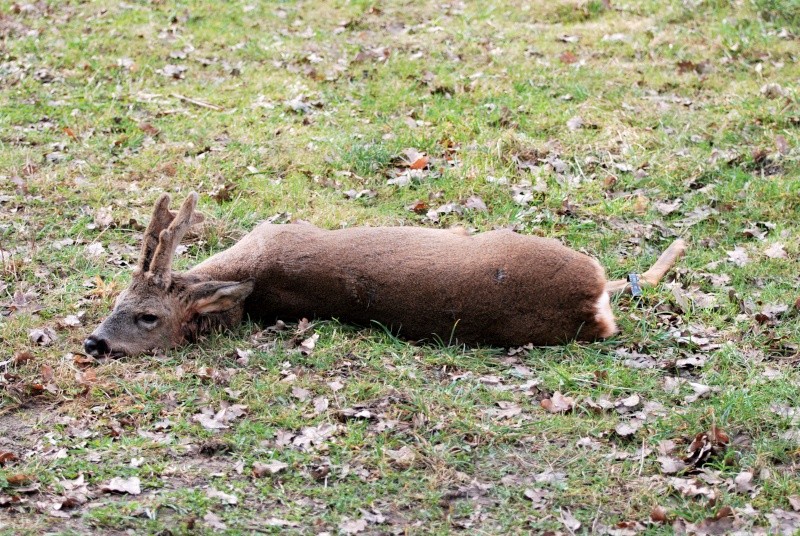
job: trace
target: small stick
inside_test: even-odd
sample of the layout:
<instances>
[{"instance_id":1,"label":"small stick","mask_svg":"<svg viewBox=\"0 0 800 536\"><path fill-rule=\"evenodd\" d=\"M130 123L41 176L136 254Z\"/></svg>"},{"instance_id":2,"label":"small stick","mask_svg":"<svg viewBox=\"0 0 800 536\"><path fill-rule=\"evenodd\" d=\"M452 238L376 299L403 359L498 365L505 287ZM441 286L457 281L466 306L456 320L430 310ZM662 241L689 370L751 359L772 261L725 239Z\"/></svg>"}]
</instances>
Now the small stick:
<instances>
[{"instance_id":1,"label":"small stick","mask_svg":"<svg viewBox=\"0 0 800 536\"><path fill-rule=\"evenodd\" d=\"M206 102L195 99L176 93L172 93L171 96L178 99L183 102L189 103L202 108L210 109L216 111L223 111L223 108Z\"/></svg>"}]
</instances>

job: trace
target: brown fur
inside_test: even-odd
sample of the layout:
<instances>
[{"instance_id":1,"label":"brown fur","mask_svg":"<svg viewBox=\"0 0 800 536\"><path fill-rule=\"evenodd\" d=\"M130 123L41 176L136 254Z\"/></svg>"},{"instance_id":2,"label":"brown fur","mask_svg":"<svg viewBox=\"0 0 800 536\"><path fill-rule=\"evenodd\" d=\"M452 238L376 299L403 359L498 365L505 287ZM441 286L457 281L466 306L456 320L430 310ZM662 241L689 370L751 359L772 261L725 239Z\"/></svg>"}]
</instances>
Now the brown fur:
<instances>
[{"instance_id":1,"label":"brown fur","mask_svg":"<svg viewBox=\"0 0 800 536\"><path fill-rule=\"evenodd\" d=\"M493 231L471 236L461 232L411 227L360 227L329 231L306 224L260 225L231 248L212 257L184 274L166 275L169 285L158 291L166 261L159 265L157 278L148 273L137 273L131 290L142 284L135 279L152 279L147 295L137 296L130 290L116 309L136 308L136 302L152 302L160 292L173 311L169 296L178 296L184 310L168 314L179 317L174 345L213 324L234 325L245 314L262 321L308 317L333 318L366 326L375 321L410 339L440 340L446 343L479 343L504 346L561 344L571 340L596 340L617 332L604 292L624 289L606 281L603 269L594 259L563 246L555 240L520 235L507 230ZM178 216L167 223L181 233L148 228L147 249L153 252L155 232L159 237L153 262L172 258L165 250L175 247L193 217L194 202L187 201ZM103 337L113 351L132 354L143 350L142 344L116 344L117 335L103 327L114 318L114 313L92 336ZM684 248L680 240L665 261L671 267ZM155 213L166 210L166 204L160 199Z\"/></svg>"}]
</instances>

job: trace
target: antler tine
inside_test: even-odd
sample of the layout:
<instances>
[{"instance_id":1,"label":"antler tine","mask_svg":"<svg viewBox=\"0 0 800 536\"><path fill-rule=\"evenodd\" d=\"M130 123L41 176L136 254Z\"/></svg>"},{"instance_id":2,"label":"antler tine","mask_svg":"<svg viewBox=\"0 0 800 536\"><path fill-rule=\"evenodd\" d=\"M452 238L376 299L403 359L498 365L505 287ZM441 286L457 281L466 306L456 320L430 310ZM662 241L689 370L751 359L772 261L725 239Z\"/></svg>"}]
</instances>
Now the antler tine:
<instances>
[{"instance_id":1,"label":"antler tine","mask_svg":"<svg viewBox=\"0 0 800 536\"><path fill-rule=\"evenodd\" d=\"M148 271L156 282L164 286L168 286L170 280L171 266L175 250L188 228L195 223L202 221L202 215L194 213L198 198L197 193L191 192L182 205L179 211L168 227L159 233L158 244Z\"/></svg>"},{"instance_id":2,"label":"antler tine","mask_svg":"<svg viewBox=\"0 0 800 536\"><path fill-rule=\"evenodd\" d=\"M152 216L144 235L139 261L136 268L136 273L143 273L148 271L155 251L158 245L159 241L160 232L168 227L173 220L175 214L168 210L170 200L170 196L164 192L159 198L155 205Z\"/></svg>"}]
</instances>

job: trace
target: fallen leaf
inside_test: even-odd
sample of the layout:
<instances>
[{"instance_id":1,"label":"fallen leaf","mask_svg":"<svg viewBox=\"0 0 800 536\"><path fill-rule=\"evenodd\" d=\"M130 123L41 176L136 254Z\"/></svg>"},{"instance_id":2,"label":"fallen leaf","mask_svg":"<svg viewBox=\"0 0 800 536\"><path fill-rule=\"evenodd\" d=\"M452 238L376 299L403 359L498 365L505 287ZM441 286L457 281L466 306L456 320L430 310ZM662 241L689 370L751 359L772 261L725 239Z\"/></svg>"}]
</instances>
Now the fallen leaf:
<instances>
[{"instance_id":1,"label":"fallen leaf","mask_svg":"<svg viewBox=\"0 0 800 536\"><path fill-rule=\"evenodd\" d=\"M650 518L653 522L660 523L664 524L669 522L669 518L666 511L662 506L656 505L651 511Z\"/></svg>"},{"instance_id":2,"label":"fallen leaf","mask_svg":"<svg viewBox=\"0 0 800 536\"><path fill-rule=\"evenodd\" d=\"M734 514L731 506L724 506L719 510L715 516L703 520L697 524L696 529L697 534L710 535L721 535L728 534L734 529Z\"/></svg>"},{"instance_id":3,"label":"fallen leaf","mask_svg":"<svg viewBox=\"0 0 800 536\"><path fill-rule=\"evenodd\" d=\"M302 402L308 400L311 395L310 391L300 387L295 386L292 390L291 394L295 398Z\"/></svg>"},{"instance_id":4,"label":"fallen leaf","mask_svg":"<svg viewBox=\"0 0 800 536\"><path fill-rule=\"evenodd\" d=\"M57 336L55 332L52 328L48 327L40 328L33 329L29 331L29 338L33 343L38 344L42 346L46 346L50 344L56 340Z\"/></svg>"},{"instance_id":5,"label":"fallen leaf","mask_svg":"<svg viewBox=\"0 0 800 536\"><path fill-rule=\"evenodd\" d=\"M685 470L688 466L682 461L678 459L668 456L659 456L657 459L661 466L661 472L664 474L676 474L681 472Z\"/></svg>"},{"instance_id":6,"label":"fallen leaf","mask_svg":"<svg viewBox=\"0 0 800 536\"><path fill-rule=\"evenodd\" d=\"M310 337L301 342L298 348L301 354L305 356L310 355L313 351L315 347L316 343L319 338L319 334L315 333Z\"/></svg>"},{"instance_id":7,"label":"fallen leaf","mask_svg":"<svg viewBox=\"0 0 800 536\"><path fill-rule=\"evenodd\" d=\"M775 143L776 147L780 153L785 155L789 153L791 149L786 139L783 135L779 134L775 136Z\"/></svg>"},{"instance_id":8,"label":"fallen leaf","mask_svg":"<svg viewBox=\"0 0 800 536\"><path fill-rule=\"evenodd\" d=\"M267 463L255 462L253 465L253 475L258 478L260 478L268 474L273 475L285 470L289 465L278 460L273 460Z\"/></svg>"},{"instance_id":9,"label":"fallen leaf","mask_svg":"<svg viewBox=\"0 0 800 536\"><path fill-rule=\"evenodd\" d=\"M413 203L407 206L406 209L410 211L414 212L418 214L423 214L427 213L430 207L428 203L422 200L418 200Z\"/></svg>"},{"instance_id":10,"label":"fallen leaf","mask_svg":"<svg viewBox=\"0 0 800 536\"><path fill-rule=\"evenodd\" d=\"M564 396L559 392L555 392L550 399L543 399L540 403L542 407L551 413L562 413L567 412L573 409L575 402L573 398Z\"/></svg>"},{"instance_id":11,"label":"fallen leaf","mask_svg":"<svg viewBox=\"0 0 800 536\"><path fill-rule=\"evenodd\" d=\"M0 467L4 466L9 462L17 461L18 457L13 452L5 451L0 451Z\"/></svg>"},{"instance_id":12,"label":"fallen leaf","mask_svg":"<svg viewBox=\"0 0 800 536\"><path fill-rule=\"evenodd\" d=\"M131 477L127 479L119 477L115 477L107 484L101 486L101 490L108 493L113 492L120 493L124 493L132 495L137 495L141 494L140 479L137 477Z\"/></svg>"},{"instance_id":13,"label":"fallen leaf","mask_svg":"<svg viewBox=\"0 0 800 536\"><path fill-rule=\"evenodd\" d=\"M685 478L671 477L668 481L672 487L686 497L694 497L700 495L704 496L710 499L716 499L716 492L712 489L701 484L698 480L694 479Z\"/></svg>"},{"instance_id":14,"label":"fallen leaf","mask_svg":"<svg viewBox=\"0 0 800 536\"><path fill-rule=\"evenodd\" d=\"M206 496L210 498L216 498L221 500L225 504L234 505L238 504L238 498L234 495L223 492L214 488L209 488L206 492Z\"/></svg>"},{"instance_id":15,"label":"fallen leaf","mask_svg":"<svg viewBox=\"0 0 800 536\"><path fill-rule=\"evenodd\" d=\"M756 487L752 484L753 478L753 473L748 471L743 471L738 474L734 479L735 488L738 493L747 494L751 495L751 497L755 495Z\"/></svg>"},{"instance_id":16,"label":"fallen leaf","mask_svg":"<svg viewBox=\"0 0 800 536\"><path fill-rule=\"evenodd\" d=\"M481 211L487 211L487 206L483 200L477 195L473 195L468 198L463 204L464 208L472 210Z\"/></svg>"},{"instance_id":17,"label":"fallen leaf","mask_svg":"<svg viewBox=\"0 0 800 536\"><path fill-rule=\"evenodd\" d=\"M506 419L514 417L518 415L522 412L522 408L518 405L514 403L506 401L498 401L497 404L500 409L491 409L487 410L487 413L499 419Z\"/></svg>"},{"instance_id":18,"label":"fallen leaf","mask_svg":"<svg viewBox=\"0 0 800 536\"><path fill-rule=\"evenodd\" d=\"M573 53L569 51L564 51L559 57L560 61L565 64L570 64L574 63L578 60L577 56Z\"/></svg>"},{"instance_id":19,"label":"fallen leaf","mask_svg":"<svg viewBox=\"0 0 800 536\"><path fill-rule=\"evenodd\" d=\"M577 531L581 527L582 523L573 516L570 511L563 509L560 511L562 523L573 533Z\"/></svg>"},{"instance_id":20,"label":"fallen leaf","mask_svg":"<svg viewBox=\"0 0 800 536\"><path fill-rule=\"evenodd\" d=\"M789 258L784 248L784 245L776 242L766 249L764 250L764 254L768 257L774 259L784 259Z\"/></svg>"},{"instance_id":21,"label":"fallen leaf","mask_svg":"<svg viewBox=\"0 0 800 536\"><path fill-rule=\"evenodd\" d=\"M318 397L314 398L313 402L314 406L315 413L318 414L325 412L329 406L329 399L323 396Z\"/></svg>"},{"instance_id":22,"label":"fallen leaf","mask_svg":"<svg viewBox=\"0 0 800 536\"><path fill-rule=\"evenodd\" d=\"M737 246L733 251L728 251L727 253L728 259L732 262L737 266L742 267L748 264L750 261L749 257L745 249Z\"/></svg>"},{"instance_id":23,"label":"fallen leaf","mask_svg":"<svg viewBox=\"0 0 800 536\"><path fill-rule=\"evenodd\" d=\"M654 202L653 205L657 211L661 214L665 216L670 214L676 211L682 202L683 201L679 198L669 202Z\"/></svg>"},{"instance_id":24,"label":"fallen leaf","mask_svg":"<svg viewBox=\"0 0 800 536\"><path fill-rule=\"evenodd\" d=\"M407 446L404 446L397 450L387 449L383 450L390 459L391 459L393 464L401 468L407 468L413 465L416 458L416 454L414 450Z\"/></svg>"},{"instance_id":25,"label":"fallen leaf","mask_svg":"<svg viewBox=\"0 0 800 536\"><path fill-rule=\"evenodd\" d=\"M345 518L339 525L339 529L341 533L346 534L356 534L364 531L367 527L367 523L365 519L351 520Z\"/></svg>"},{"instance_id":26,"label":"fallen leaf","mask_svg":"<svg viewBox=\"0 0 800 536\"><path fill-rule=\"evenodd\" d=\"M526 489L524 492L524 497L531 501L533 508L544 508L547 503L547 499L551 493L549 490L541 489Z\"/></svg>"},{"instance_id":27,"label":"fallen leaf","mask_svg":"<svg viewBox=\"0 0 800 536\"><path fill-rule=\"evenodd\" d=\"M584 120L579 116L575 116L567 120L566 125L568 129L573 131L578 130L584 126Z\"/></svg>"},{"instance_id":28,"label":"fallen leaf","mask_svg":"<svg viewBox=\"0 0 800 536\"><path fill-rule=\"evenodd\" d=\"M210 408L206 408L199 414L193 415L192 420L199 423L205 428L211 430L216 430L228 428L228 423L241 416L246 412L247 406L238 404L230 405L224 402L222 408L215 413Z\"/></svg>"},{"instance_id":29,"label":"fallen leaf","mask_svg":"<svg viewBox=\"0 0 800 536\"><path fill-rule=\"evenodd\" d=\"M227 530L227 525L222 521L220 517L213 513L214 512L209 511L204 515L203 519L206 524L213 529L221 531Z\"/></svg>"},{"instance_id":30,"label":"fallen leaf","mask_svg":"<svg viewBox=\"0 0 800 536\"><path fill-rule=\"evenodd\" d=\"M628 437L636 433L641 427L643 423L638 419L632 419L629 421L625 421L618 423L615 427L615 431L619 436L624 437Z\"/></svg>"},{"instance_id":31,"label":"fallen leaf","mask_svg":"<svg viewBox=\"0 0 800 536\"><path fill-rule=\"evenodd\" d=\"M697 434L687 450L687 455L683 461L688 464L699 467L705 464L708 460L719 456L726 450L729 442L729 437L725 432L716 426L712 425L711 429L707 432Z\"/></svg>"}]
</instances>

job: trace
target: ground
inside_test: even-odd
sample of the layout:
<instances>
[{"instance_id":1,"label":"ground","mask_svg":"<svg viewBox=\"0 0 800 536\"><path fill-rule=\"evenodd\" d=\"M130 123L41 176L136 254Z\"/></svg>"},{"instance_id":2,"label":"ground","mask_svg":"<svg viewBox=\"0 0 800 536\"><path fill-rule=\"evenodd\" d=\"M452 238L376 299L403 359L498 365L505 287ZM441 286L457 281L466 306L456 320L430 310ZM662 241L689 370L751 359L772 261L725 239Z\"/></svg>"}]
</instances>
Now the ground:
<instances>
[{"instance_id":1,"label":"ground","mask_svg":"<svg viewBox=\"0 0 800 536\"><path fill-rule=\"evenodd\" d=\"M800 107L798 103L800 10L795 0L398 2L337 1L271 2L122 1L12 3L0 0L0 530L16 534L276 532L368 534L643 533L793 533L800 525L798 350L799 334ZM622 333L604 342L547 348L471 348L409 343L381 330L316 319L279 330L252 324L158 355L99 361L81 354L81 341L106 314L129 279L153 202L165 190L178 200L196 189L207 222L186 237L175 267L183 270L233 243L259 221L305 220L321 227L392 224L465 228L470 232L509 227L521 233L553 237L599 259L613 279L646 269L675 236L688 240L688 255L659 287L613 300Z\"/></svg>"}]
</instances>

